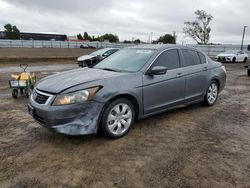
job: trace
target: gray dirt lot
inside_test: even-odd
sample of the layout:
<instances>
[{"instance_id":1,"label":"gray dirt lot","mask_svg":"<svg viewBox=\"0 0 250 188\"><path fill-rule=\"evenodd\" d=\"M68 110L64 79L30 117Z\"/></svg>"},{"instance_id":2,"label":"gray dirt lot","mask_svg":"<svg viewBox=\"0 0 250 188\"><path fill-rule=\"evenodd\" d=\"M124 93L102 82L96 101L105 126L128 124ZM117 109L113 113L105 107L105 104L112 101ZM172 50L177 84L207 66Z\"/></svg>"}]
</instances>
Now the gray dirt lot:
<instances>
[{"instance_id":1,"label":"gray dirt lot","mask_svg":"<svg viewBox=\"0 0 250 188\"><path fill-rule=\"evenodd\" d=\"M30 58L49 57L73 57L71 56L77 57L83 54L89 53L93 51L93 49L89 49L73 48L0 48L0 58L15 58L13 57L20 58Z\"/></svg>"},{"instance_id":2,"label":"gray dirt lot","mask_svg":"<svg viewBox=\"0 0 250 188\"><path fill-rule=\"evenodd\" d=\"M211 107L204 107L198 104L164 113L138 121L126 137L116 140L111 140L101 135L69 137L52 132L38 125L28 114L26 108L27 99L22 97L15 100L11 97L7 82L10 73L0 73L0 187L101 187L223 187L227 188L234 187L250 187L250 79L243 68L243 64L226 64L228 78L225 90L221 94L215 106ZM57 70L50 70L46 72L39 72L37 77L41 78Z\"/></svg>"}]
</instances>

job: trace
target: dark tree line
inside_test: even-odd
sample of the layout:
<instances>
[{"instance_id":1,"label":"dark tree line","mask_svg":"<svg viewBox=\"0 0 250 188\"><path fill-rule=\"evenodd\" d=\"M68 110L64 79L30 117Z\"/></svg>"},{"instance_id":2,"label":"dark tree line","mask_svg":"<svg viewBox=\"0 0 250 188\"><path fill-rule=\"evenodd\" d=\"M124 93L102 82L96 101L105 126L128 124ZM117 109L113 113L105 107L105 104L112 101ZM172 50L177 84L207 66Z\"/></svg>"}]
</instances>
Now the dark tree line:
<instances>
[{"instance_id":1,"label":"dark tree line","mask_svg":"<svg viewBox=\"0 0 250 188\"><path fill-rule=\"evenodd\" d=\"M77 38L80 40L98 41L102 42L104 41L115 42L119 42L119 37L117 35L111 34L105 33L107 34L102 35L97 37L88 35L87 31L86 33L85 31L83 35L79 34L81 33L77 34Z\"/></svg>"},{"instance_id":2,"label":"dark tree line","mask_svg":"<svg viewBox=\"0 0 250 188\"><path fill-rule=\"evenodd\" d=\"M174 36L170 34L166 34L164 35L159 37L158 40L154 41L153 42L153 43L157 43L170 44L176 44L176 36Z\"/></svg>"},{"instance_id":3,"label":"dark tree line","mask_svg":"<svg viewBox=\"0 0 250 188\"><path fill-rule=\"evenodd\" d=\"M11 39L16 40L20 39L20 32L18 28L14 25L12 26L11 24L7 24L3 27L5 28L4 32L6 36L7 39Z\"/></svg>"}]
</instances>

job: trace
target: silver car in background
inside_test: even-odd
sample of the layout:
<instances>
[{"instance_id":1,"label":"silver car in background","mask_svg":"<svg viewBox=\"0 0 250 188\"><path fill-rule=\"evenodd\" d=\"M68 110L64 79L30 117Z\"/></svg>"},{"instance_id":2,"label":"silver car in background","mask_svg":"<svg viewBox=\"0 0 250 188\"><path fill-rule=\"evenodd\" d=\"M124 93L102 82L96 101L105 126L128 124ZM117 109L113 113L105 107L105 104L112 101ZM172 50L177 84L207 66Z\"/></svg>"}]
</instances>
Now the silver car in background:
<instances>
[{"instance_id":1,"label":"silver car in background","mask_svg":"<svg viewBox=\"0 0 250 188\"><path fill-rule=\"evenodd\" d=\"M118 48L102 48L104 49L100 49L95 51L88 55L84 55L77 58L77 63L79 67L92 67L105 58L111 55L120 49Z\"/></svg>"},{"instance_id":2,"label":"silver car in background","mask_svg":"<svg viewBox=\"0 0 250 188\"><path fill-rule=\"evenodd\" d=\"M28 107L30 113L34 118L38 122L43 126L60 133L71 135L76 135L93 134L97 133L98 129L102 129L106 135L112 138L118 138L123 136L129 131L135 120L143 118L171 109L201 102L209 106L215 105L218 95L223 90L226 80L226 73L225 68L221 63L212 61L211 59L196 49L182 46L172 45L144 45L132 47L122 49L102 61L92 68L80 68L49 76L39 81L36 85L33 92L30 97Z\"/></svg>"}]
</instances>

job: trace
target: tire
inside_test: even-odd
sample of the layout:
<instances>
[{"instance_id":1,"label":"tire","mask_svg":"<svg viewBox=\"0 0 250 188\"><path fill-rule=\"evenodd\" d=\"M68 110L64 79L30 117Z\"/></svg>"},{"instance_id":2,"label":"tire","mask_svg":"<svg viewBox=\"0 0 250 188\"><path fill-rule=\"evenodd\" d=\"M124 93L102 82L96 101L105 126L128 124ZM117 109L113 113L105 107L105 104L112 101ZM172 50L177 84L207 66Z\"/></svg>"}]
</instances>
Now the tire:
<instances>
[{"instance_id":1,"label":"tire","mask_svg":"<svg viewBox=\"0 0 250 188\"><path fill-rule=\"evenodd\" d=\"M243 61L244 64L247 60L247 57L245 57Z\"/></svg>"},{"instance_id":2,"label":"tire","mask_svg":"<svg viewBox=\"0 0 250 188\"><path fill-rule=\"evenodd\" d=\"M248 76L250 76L250 69L248 69Z\"/></svg>"},{"instance_id":3,"label":"tire","mask_svg":"<svg viewBox=\"0 0 250 188\"><path fill-rule=\"evenodd\" d=\"M216 103L218 96L219 89L218 84L217 82L213 80L210 84L208 88L207 87L206 95L205 95L203 103L207 106L212 106Z\"/></svg>"},{"instance_id":4,"label":"tire","mask_svg":"<svg viewBox=\"0 0 250 188\"><path fill-rule=\"evenodd\" d=\"M29 88L25 89L25 94L26 98L29 98L30 94L31 93Z\"/></svg>"},{"instance_id":5,"label":"tire","mask_svg":"<svg viewBox=\"0 0 250 188\"><path fill-rule=\"evenodd\" d=\"M233 63L237 62L236 61L236 57L233 57L232 62Z\"/></svg>"},{"instance_id":6,"label":"tire","mask_svg":"<svg viewBox=\"0 0 250 188\"><path fill-rule=\"evenodd\" d=\"M218 56L217 62L221 62L221 60Z\"/></svg>"},{"instance_id":7,"label":"tire","mask_svg":"<svg viewBox=\"0 0 250 188\"><path fill-rule=\"evenodd\" d=\"M79 61L78 64L79 67L83 67L83 62L81 61Z\"/></svg>"},{"instance_id":8,"label":"tire","mask_svg":"<svg viewBox=\"0 0 250 188\"><path fill-rule=\"evenodd\" d=\"M119 138L127 134L129 131L134 122L135 116L135 111L134 106L129 100L122 98L120 98L110 103L106 109L104 111L101 123L103 131L105 134L107 136L114 139Z\"/></svg>"},{"instance_id":9,"label":"tire","mask_svg":"<svg viewBox=\"0 0 250 188\"><path fill-rule=\"evenodd\" d=\"M17 89L13 89L12 94L12 96L15 100L18 96L18 90Z\"/></svg>"}]
</instances>

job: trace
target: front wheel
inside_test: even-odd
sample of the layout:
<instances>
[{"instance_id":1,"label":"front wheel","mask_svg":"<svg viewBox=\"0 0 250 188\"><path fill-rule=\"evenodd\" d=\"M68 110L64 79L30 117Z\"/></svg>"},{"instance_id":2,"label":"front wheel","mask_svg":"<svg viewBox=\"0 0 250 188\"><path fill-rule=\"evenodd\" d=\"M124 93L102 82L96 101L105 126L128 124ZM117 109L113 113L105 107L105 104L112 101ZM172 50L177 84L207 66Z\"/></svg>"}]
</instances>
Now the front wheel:
<instances>
[{"instance_id":1,"label":"front wheel","mask_svg":"<svg viewBox=\"0 0 250 188\"><path fill-rule=\"evenodd\" d=\"M216 81L212 81L208 88L206 92L206 94L204 98L204 104L208 106L213 106L215 103L218 97L218 83Z\"/></svg>"},{"instance_id":2,"label":"front wheel","mask_svg":"<svg viewBox=\"0 0 250 188\"><path fill-rule=\"evenodd\" d=\"M111 138L119 138L127 134L132 125L133 125L135 117L135 111L134 106L129 100L125 99L117 99L109 104L107 108L105 109L102 120L102 127L106 135Z\"/></svg>"},{"instance_id":3,"label":"front wheel","mask_svg":"<svg viewBox=\"0 0 250 188\"><path fill-rule=\"evenodd\" d=\"M243 61L244 64L247 60L247 57L245 57Z\"/></svg>"},{"instance_id":4,"label":"front wheel","mask_svg":"<svg viewBox=\"0 0 250 188\"><path fill-rule=\"evenodd\" d=\"M232 62L233 63L237 62L236 61L236 57L233 57Z\"/></svg>"}]
</instances>

